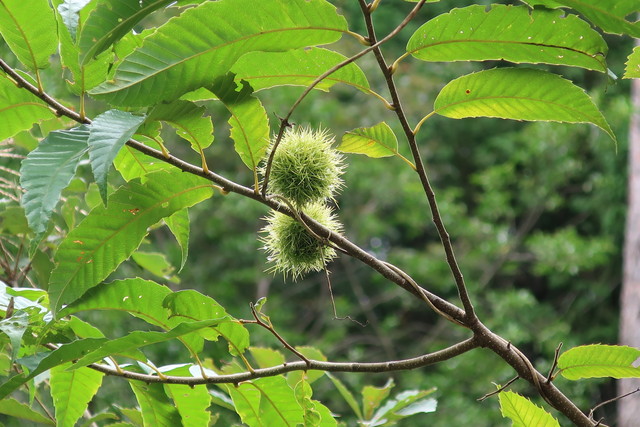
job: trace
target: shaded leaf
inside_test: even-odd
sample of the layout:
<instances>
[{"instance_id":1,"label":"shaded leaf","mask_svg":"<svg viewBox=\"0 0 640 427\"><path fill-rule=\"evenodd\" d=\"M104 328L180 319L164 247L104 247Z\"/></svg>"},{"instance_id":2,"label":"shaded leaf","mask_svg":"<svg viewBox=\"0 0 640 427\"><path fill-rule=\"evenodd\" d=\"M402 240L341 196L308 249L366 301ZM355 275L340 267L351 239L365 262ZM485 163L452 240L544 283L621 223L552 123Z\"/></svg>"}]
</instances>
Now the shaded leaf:
<instances>
[{"instance_id":1,"label":"shaded leaf","mask_svg":"<svg viewBox=\"0 0 640 427\"><path fill-rule=\"evenodd\" d=\"M240 416L243 422L251 427L256 426L295 426L303 423L304 411L296 399L294 392L281 375L275 377L261 378L253 381L240 383L239 387L227 386L227 390L232 398L237 412Z\"/></svg>"},{"instance_id":2,"label":"shaded leaf","mask_svg":"<svg viewBox=\"0 0 640 427\"><path fill-rule=\"evenodd\" d=\"M424 413L435 412L437 405L436 399L430 398L424 398L435 391L435 388L427 390L407 390L400 393L393 399L387 400L375 413L373 417L370 421L372 426L383 425L392 425L396 421L417 413Z\"/></svg>"},{"instance_id":3,"label":"shaded leaf","mask_svg":"<svg viewBox=\"0 0 640 427\"><path fill-rule=\"evenodd\" d=\"M178 271L181 271L185 264L188 257L189 249L190 221L188 209L185 208L164 219L166 224L175 238L181 250L181 262Z\"/></svg>"},{"instance_id":4,"label":"shaded leaf","mask_svg":"<svg viewBox=\"0 0 640 427\"><path fill-rule=\"evenodd\" d=\"M624 76L623 78L640 78L640 46L636 46L633 51L628 57L628 62L627 60Z\"/></svg>"},{"instance_id":5,"label":"shaded leaf","mask_svg":"<svg viewBox=\"0 0 640 427\"><path fill-rule=\"evenodd\" d=\"M363 387L361 394L362 394L362 406L364 414L363 413L365 419L369 419L372 417L375 410L379 406L382 401L388 397L391 390L395 385L393 379L389 378L383 387L376 387L368 385Z\"/></svg>"},{"instance_id":6,"label":"shaded leaf","mask_svg":"<svg viewBox=\"0 0 640 427\"><path fill-rule=\"evenodd\" d=\"M633 12L640 12L640 6L636 0L618 0L611 2L604 2L601 0L521 0L532 6L539 5L543 5L550 8L569 7L580 13L595 25L599 27L605 32L616 34L626 34L636 37L640 37L640 22L627 21L626 17L633 16Z\"/></svg>"},{"instance_id":7,"label":"shaded leaf","mask_svg":"<svg viewBox=\"0 0 640 427\"><path fill-rule=\"evenodd\" d=\"M85 126L72 129L52 132L27 157L22 163L20 171L21 175L21 186L26 190L21 201L25 211L29 225L36 234L42 234L46 229L47 224L60 198L61 192L70 182L74 175L80 159L86 153L89 133Z\"/></svg>"},{"instance_id":8,"label":"shaded leaf","mask_svg":"<svg viewBox=\"0 0 640 427\"><path fill-rule=\"evenodd\" d=\"M56 25L53 12L47 0L31 0L27 8L23 0L1 0L0 5L0 33L11 50L22 63L32 71L47 67L49 63L49 58L57 49Z\"/></svg>"},{"instance_id":9,"label":"shaded leaf","mask_svg":"<svg viewBox=\"0 0 640 427\"><path fill-rule=\"evenodd\" d=\"M183 290L167 295L162 305L170 310L172 316L195 321L213 319L218 319L228 315L228 321L220 323L218 326L211 328L214 333L205 338L209 340L216 340L220 335L228 342L229 350L232 355L238 355L244 352L249 345L249 333L243 325L227 314L224 308L213 299L194 290Z\"/></svg>"},{"instance_id":10,"label":"shaded leaf","mask_svg":"<svg viewBox=\"0 0 640 427\"><path fill-rule=\"evenodd\" d=\"M50 352L19 359L18 362L30 368L30 372L27 376L25 373L18 374L12 377L0 386L0 400L4 398L13 391L39 374L64 363L77 359L99 347L109 340L101 339L88 338L88 339L77 340L70 343L61 345L59 348Z\"/></svg>"},{"instance_id":11,"label":"shaded leaf","mask_svg":"<svg viewBox=\"0 0 640 427\"><path fill-rule=\"evenodd\" d=\"M510 418L513 422L512 427L560 427L560 425L554 417L543 409L533 403L528 399L516 393L509 391L504 391L499 394L500 407L503 417Z\"/></svg>"},{"instance_id":12,"label":"shaded leaf","mask_svg":"<svg viewBox=\"0 0 640 427\"><path fill-rule=\"evenodd\" d=\"M164 253L156 252L137 251L132 253L131 258L135 263L145 271L165 280L174 283L180 283L180 279L174 275L175 269L171 264Z\"/></svg>"},{"instance_id":13,"label":"shaded leaf","mask_svg":"<svg viewBox=\"0 0 640 427\"><path fill-rule=\"evenodd\" d=\"M337 149L343 152L350 153L364 154L370 157L377 158L399 155L398 150L398 141L393 131L384 121L372 127L364 128L359 128L346 132L342 139L341 143Z\"/></svg>"},{"instance_id":14,"label":"shaded leaf","mask_svg":"<svg viewBox=\"0 0 640 427\"><path fill-rule=\"evenodd\" d=\"M213 141L213 125L210 117L204 115L207 109L184 100L178 100L168 104L159 104L149 113L148 120L152 121L156 120L165 122L176 129L178 135L190 142L192 147L196 152L201 153L203 149L209 147Z\"/></svg>"},{"instance_id":15,"label":"shaded leaf","mask_svg":"<svg viewBox=\"0 0 640 427\"><path fill-rule=\"evenodd\" d=\"M322 0L277 0L266 2L256 2L252 0L206 2L187 10L177 17L170 20L145 39L143 45L126 58L117 69L113 80L94 89L92 94L115 105L142 106L176 99L185 93L209 84L217 77L225 74L239 57L250 51L283 51L308 46L331 43L339 39L342 31L346 31L346 21L336 13L335 7Z\"/></svg>"},{"instance_id":16,"label":"shaded leaf","mask_svg":"<svg viewBox=\"0 0 640 427\"><path fill-rule=\"evenodd\" d=\"M336 388L345 401L351 408L359 420L363 420L363 414L361 409L352 393L348 389L338 378L327 372L326 374L330 379L333 383Z\"/></svg>"},{"instance_id":17,"label":"shaded leaf","mask_svg":"<svg viewBox=\"0 0 640 427\"><path fill-rule=\"evenodd\" d=\"M193 386L177 384L165 384L164 387L168 396L171 397L182 419L182 426L187 427L208 427L211 419L211 415L208 409L211 404L212 397L208 390L206 385L199 385ZM179 368L168 371L162 373L179 376L190 376L188 366L184 366Z\"/></svg>"},{"instance_id":18,"label":"shaded leaf","mask_svg":"<svg viewBox=\"0 0 640 427\"><path fill-rule=\"evenodd\" d=\"M110 198L109 207L98 206L62 241L54 258L58 265L51 275L49 289L52 311L58 312L62 305L72 302L103 280L140 245L150 226L182 209L193 205L212 196L212 188L206 180L192 175L179 172L158 171L142 186L138 180L129 181L128 185L119 188Z\"/></svg>"},{"instance_id":19,"label":"shaded leaf","mask_svg":"<svg viewBox=\"0 0 640 427\"><path fill-rule=\"evenodd\" d=\"M501 68L482 71L461 77L448 83L437 96L434 106L436 113L451 118L480 117L494 117L508 119L535 121L550 121L574 123L591 123L601 128L615 140L613 132L604 117L587 94L579 87L557 75L539 70L520 68Z\"/></svg>"},{"instance_id":20,"label":"shaded leaf","mask_svg":"<svg viewBox=\"0 0 640 427\"><path fill-rule=\"evenodd\" d=\"M454 10L439 16L420 27L412 36L407 45L407 52L424 61L466 61L505 60L516 63L541 63L576 66L603 72L607 72L605 58L608 48L604 39L585 22L574 15L564 16L561 11L539 10L531 10L525 6L493 5L488 11L484 5L476 5Z\"/></svg>"},{"instance_id":21,"label":"shaded leaf","mask_svg":"<svg viewBox=\"0 0 640 427\"><path fill-rule=\"evenodd\" d=\"M16 359L21 346L22 338L29 324L29 313L20 310L13 313L11 317L0 320L0 331L7 335L10 340L12 349L11 356L12 361Z\"/></svg>"},{"instance_id":22,"label":"shaded leaf","mask_svg":"<svg viewBox=\"0 0 640 427\"><path fill-rule=\"evenodd\" d=\"M583 346L575 347L563 353L558 359L558 367L562 376L570 380L576 380L584 378L597 378L602 377L625 378L640 378L640 367L635 367L634 364L640 357L640 349L626 346L594 345Z\"/></svg>"},{"instance_id":23,"label":"shaded leaf","mask_svg":"<svg viewBox=\"0 0 640 427\"><path fill-rule=\"evenodd\" d=\"M32 409L27 405L12 398L0 400L0 414L8 415L8 416L41 424L56 426L56 422L42 414Z\"/></svg>"},{"instance_id":24,"label":"shaded leaf","mask_svg":"<svg viewBox=\"0 0 640 427\"><path fill-rule=\"evenodd\" d=\"M308 49L297 49L284 52L250 52L240 58L231 68L231 72L236 74L236 80L246 80L255 91L286 85L301 86L309 86L318 76L348 58L338 53L327 49L313 47ZM320 90L327 91L337 83L343 83L354 87L368 94L370 87L365 74L355 63L351 63L331 74L313 88Z\"/></svg>"},{"instance_id":25,"label":"shaded leaf","mask_svg":"<svg viewBox=\"0 0 640 427\"><path fill-rule=\"evenodd\" d=\"M90 401L97 392L102 383L103 373L88 368L84 368L73 371L66 370L72 363L62 364L51 369L50 380L51 393L55 410L56 419L58 427L73 427L86 410Z\"/></svg>"},{"instance_id":26,"label":"shaded leaf","mask_svg":"<svg viewBox=\"0 0 640 427\"><path fill-rule=\"evenodd\" d=\"M92 0L64 0L56 9L69 33L73 42L75 43L80 19L79 12Z\"/></svg>"},{"instance_id":27,"label":"shaded leaf","mask_svg":"<svg viewBox=\"0 0 640 427\"><path fill-rule=\"evenodd\" d=\"M197 322L185 322L166 332L146 331L134 331L123 337L110 340L99 348L87 354L75 363L70 369L75 370L99 361L108 356L126 354L146 346L163 342L174 339L198 330L214 326L220 323L223 319L213 319Z\"/></svg>"},{"instance_id":28,"label":"shaded leaf","mask_svg":"<svg viewBox=\"0 0 640 427\"><path fill-rule=\"evenodd\" d=\"M19 88L7 78L0 78L0 124L0 141L4 140L13 136L24 130L30 129L34 124L54 117L53 113L44 102L26 90Z\"/></svg>"},{"instance_id":29,"label":"shaded leaf","mask_svg":"<svg viewBox=\"0 0 640 427\"><path fill-rule=\"evenodd\" d=\"M90 133L88 141L89 149L89 155L94 176L104 203L107 204L107 176L112 163L120 150L124 145L133 135L144 120L144 116L137 116L130 113L117 110L110 110L101 114L95 118L89 127Z\"/></svg>"}]
</instances>

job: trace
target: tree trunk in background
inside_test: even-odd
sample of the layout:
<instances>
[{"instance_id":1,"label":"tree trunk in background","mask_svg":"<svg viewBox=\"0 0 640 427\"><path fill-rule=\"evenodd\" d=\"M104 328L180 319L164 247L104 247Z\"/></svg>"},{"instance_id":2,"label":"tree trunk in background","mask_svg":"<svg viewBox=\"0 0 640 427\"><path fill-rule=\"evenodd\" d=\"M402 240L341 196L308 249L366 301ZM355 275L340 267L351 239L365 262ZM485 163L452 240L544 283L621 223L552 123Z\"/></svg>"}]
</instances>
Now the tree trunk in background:
<instances>
[{"instance_id":1,"label":"tree trunk in background","mask_svg":"<svg viewBox=\"0 0 640 427\"><path fill-rule=\"evenodd\" d=\"M640 348L640 79L633 79L631 92L632 114L629 133L629 166L628 189L628 202L625 237L624 258L624 270L621 297L620 332L620 343ZM640 396L636 394L618 401L618 427L636 427L640 425ZM640 379L625 379L617 381L619 394L627 393L640 387Z\"/></svg>"}]
</instances>

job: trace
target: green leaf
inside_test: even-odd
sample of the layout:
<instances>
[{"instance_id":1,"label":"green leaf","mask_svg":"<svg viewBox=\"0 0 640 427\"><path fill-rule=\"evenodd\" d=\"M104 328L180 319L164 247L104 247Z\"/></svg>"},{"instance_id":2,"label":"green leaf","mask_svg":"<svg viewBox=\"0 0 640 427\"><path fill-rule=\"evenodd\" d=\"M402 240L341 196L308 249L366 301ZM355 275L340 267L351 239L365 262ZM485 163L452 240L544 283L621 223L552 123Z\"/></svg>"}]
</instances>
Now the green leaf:
<instances>
[{"instance_id":1,"label":"green leaf","mask_svg":"<svg viewBox=\"0 0 640 427\"><path fill-rule=\"evenodd\" d=\"M516 393L509 391L504 391L499 394L500 407L503 417L513 420L512 427L560 427L560 425L554 417L543 409L533 403L528 399Z\"/></svg>"},{"instance_id":2,"label":"green leaf","mask_svg":"<svg viewBox=\"0 0 640 427\"><path fill-rule=\"evenodd\" d=\"M172 0L141 0L137 1L123 0L104 0L99 3L89 16L85 24L78 43L81 53L80 58L83 65L128 33L135 25L152 12L170 3Z\"/></svg>"},{"instance_id":3,"label":"green leaf","mask_svg":"<svg viewBox=\"0 0 640 427\"><path fill-rule=\"evenodd\" d=\"M259 347L250 347L249 350L252 356L257 363L259 368L266 368L276 366L285 363L285 358L283 354L279 351L274 349Z\"/></svg>"},{"instance_id":4,"label":"green leaf","mask_svg":"<svg viewBox=\"0 0 640 427\"><path fill-rule=\"evenodd\" d=\"M319 76L334 66L348 58L336 52L321 48L312 47L307 49L299 49L282 52L250 52L240 58L231 68L231 72L236 74L236 81L244 80L248 82L255 91L286 85L299 86L308 86ZM336 71L321 81L314 89L327 91L337 83L350 85L365 93L369 93L370 87L365 74L355 63L351 63Z\"/></svg>"},{"instance_id":5,"label":"green leaf","mask_svg":"<svg viewBox=\"0 0 640 427\"><path fill-rule=\"evenodd\" d=\"M194 322L185 322L166 332L146 331L134 331L123 337L110 340L98 349L87 354L75 363L70 369L75 370L88 365L99 361L108 356L112 356L124 354L126 355L133 351L140 348L174 339L201 329L215 326L222 322L223 318Z\"/></svg>"},{"instance_id":6,"label":"green leaf","mask_svg":"<svg viewBox=\"0 0 640 427\"><path fill-rule=\"evenodd\" d=\"M227 315L229 320L213 328L214 333L205 338L209 340L216 340L220 335L228 342L229 350L232 355L236 356L244 352L249 345L249 333L243 325L227 314L224 308L213 299L194 290L184 290L167 295L162 305L170 310L172 316L197 321L211 319L218 319Z\"/></svg>"},{"instance_id":7,"label":"green leaf","mask_svg":"<svg viewBox=\"0 0 640 427\"><path fill-rule=\"evenodd\" d=\"M303 423L304 411L296 399L294 392L282 376L263 378L252 381L240 383L239 387L227 386L227 390L232 398L237 412L240 416L243 422L251 427L258 426L295 426Z\"/></svg>"},{"instance_id":8,"label":"green leaf","mask_svg":"<svg viewBox=\"0 0 640 427\"><path fill-rule=\"evenodd\" d=\"M114 166L126 181L130 181L136 178L141 178L142 183L146 181L146 175L159 170L167 170L171 169L175 170L175 168L167 163L149 156L126 145L118 154L114 160Z\"/></svg>"},{"instance_id":9,"label":"green leaf","mask_svg":"<svg viewBox=\"0 0 640 427\"><path fill-rule=\"evenodd\" d=\"M169 261L164 253L156 252L136 251L131 255L131 259L146 272L173 283L180 283L180 279L172 273L175 273L175 268Z\"/></svg>"},{"instance_id":10,"label":"green leaf","mask_svg":"<svg viewBox=\"0 0 640 427\"><path fill-rule=\"evenodd\" d=\"M177 130L177 134L191 143L191 147L198 153L211 145L213 141L213 125L210 117L204 115L207 109L184 100L177 100L169 104L158 104L149 114L147 121L164 121Z\"/></svg>"},{"instance_id":11,"label":"green leaf","mask_svg":"<svg viewBox=\"0 0 640 427\"><path fill-rule=\"evenodd\" d=\"M143 45L126 58L117 69L113 80L94 89L91 94L115 105L143 106L176 99L185 93L209 84L217 77L224 75L243 54L253 51L283 51L308 46L331 43L337 41L346 29L346 21L336 13L336 8L323 0L280 0L256 2L252 0L223 0L215 2L206 2L187 10L177 17L170 20L144 41Z\"/></svg>"},{"instance_id":12,"label":"green leaf","mask_svg":"<svg viewBox=\"0 0 640 427\"><path fill-rule=\"evenodd\" d=\"M372 127L364 128L359 128L346 132L342 139L341 143L337 149L346 153L351 153L364 154L373 158L389 157L394 155L402 157L398 152L398 141L393 131L384 121Z\"/></svg>"},{"instance_id":13,"label":"green leaf","mask_svg":"<svg viewBox=\"0 0 640 427\"><path fill-rule=\"evenodd\" d=\"M138 401L142 414L144 426L165 427L173 427L182 425L179 412L168 397L162 384L158 383L144 383L137 381L128 381Z\"/></svg>"},{"instance_id":14,"label":"green leaf","mask_svg":"<svg viewBox=\"0 0 640 427\"><path fill-rule=\"evenodd\" d=\"M206 180L192 175L180 172L158 171L151 176L143 187L138 180L130 181L127 185L120 188L110 197L109 207L98 206L62 241L55 256L58 265L51 275L49 290L52 310L56 313L63 304L71 303L89 289L101 282L123 261L135 251L148 231L148 227L182 209L203 201L212 195L212 188Z\"/></svg>"},{"instance_id":15,"label":"green leaf","mask_svg":"<svg viewBox=\"0 0 640 427\"><path fill-rule=\"evenodd\" d=\"M77 312L91 310L107 310L124 311L153 325L160 327L166 331L185 321L176 317L170 317L170 313L162 305L164 298L173 292L168 288L157 283L137 278L118 280L91 289L79 299L63 309L60 313L61 318ZM189 348L192 353L198 353L202 350L203 339L195 334L179 339Z\"/></svg>"},{"instance_id":16,"label":"green leaf","mask_svg":"<svg viewBox=\"0 0 640 427\"><path fill-rule=\"evenodd\" d=\"M56 24L54 14L47 0L34 0L30 1L27 8L23 0L1 0L0 5L0 33L9 47L19 60L32 71L47 67L49 63L49 57L57 51Z\"/></svg>"},{"instance_id":17,"label":"green leaf","mask_svg":"<svg viewBox=\"0 0 640 427\"><path fill-rule=\"evenodd\" d=\"M124 145L133 135L144 120L144 116L137 116L130 113L117 110L110 110L101 114L94 119L90 126L90 135L88 140L89 150L89 155L94 176L104 203L107 204L107 176L112 163L120 150Z\"/></svg>"},{"instance_id":18,"label":"green leaf","mask_svg":"<svg viewBox=\"0 0 640 427\"><path fill-rule=\"evenodd\" d=\"M385 404L376 411L373 417L370 421L372 426L381 425L393 425L395 421L399 420L418 413L426 413L435 412L437 405L437 401L432 398L424 398L435 391L435 388L427 390L407 390L400 393L393 399L388 400Z\"/></svg>"},{"instance_id":19,"label":"green leaf","mask_svg":"<svg viewBox=\"0 0 640 427\"><path fill-rule=\"evenodd\" d=\"M437 96L434 106L436 113L450 118L485 117L533 121L549 121L575 123L590 123L602 128L615 142L615 137L606 120L587 94L579 87L557 75L539 70L520 68L501 68L482 71L461 77L448 83Z\"/></svg>"},{"instance_id":20,"label":"green leaf","mask_svg":"<svg viewBox=\"0 0 640 427\"><path fill-rule=\"evenodd\" d=\"M640 349L624 346L596 345L588 345L573 348L563 353L558 360L558 367L562 376L570 380L576 380L584 378L597 378L601 377L626 378L640 378L640 367L632 366L640 357Z\"/></svg>"},{"instance_id":21,"label":"green leaf","mask_svg":"<svg viewBox=\"0 0 640 427\"><path fill-rule=\"evenodd\" d=\"M493 5L488 11L484 5L475 5L459 9L454 9L449 13L441 15L423 25L413 35L407 44L407 52L424 61L468 61L505 60L516 63L543 63L561 65L568 65L607 72L605 58L608 48L604 39L585 22L574 15L564 16L562 11L532 10L525 6Z\"/></svg>"},{"instance_id":22,"label":"green leaf","mask_svg":"<svg viewBox=\"0 0 640 427\"><path fill-rule=\"evenodd\" d=\"M168 396L171 397L182 419L182 426L187 427L208 427L210 422L211 416L210 412L207 410L211 404L212 397L208 390L206 385L198 385L194 386L175 384L165 384L164 387ZM164 372L162 373L179 376L191 376L187 365L179 368Z\"/></svg>"},{"instance_id":23,"label":"green leaf","mask_svg":"<svg viewBox=\"0 0 640 427\"><path fill-rule=\"evenodd\" d=\"M16 359L21 346L22 338L29 324L29 313L22 311L16 311L11 317L0 320L0 331L1 331L8 336L11 342L12 349L11 360L13 361Z\"/></svg>"},{"instance_id":24,"label":"green leaf","mask_svg":"<svg viewBox=\"0 0 640 427\"><path fill-rule=\"evenodd\" d=\"M628 57L628 62L627 60L624 76L623 78L640 78L640 46L636 46L633 51Z\"/></svg>"},{"instance_id":25,"label":"green leaf","mask_svg":"<svg viewBox=\"0 0 640 427\"><path fill-rule=\"evenodd\" d=\"M325 371L313 370L306 371L293 371L287 374L287 380L290 385L293 386L303 379L310 384L314 382L325 374ZM306 346L296 346L295 349L309 359L323 361L327 361L327 358L321 351L314 347Z\"/></svg>"},{"instance_id":26,"label":"green leaf","mask_svg":"<svg viewBox=\"0 0 640 427\"><path fill-rule=\"evenodd\" d=\"M362 411L355 398L351 392L348 389L338 378L327 372L326 374L330 379L341 395L345 401L351 408L359 420L364 420Z\"/></svg>"},{"instance_id":27,"label":"green leaf","mask_svg":"<svg viewBox=\"0 0 640 427\"><path fill-rule=\"evenodd\" d=\"M365 419L370 419L373 415L375 409L379 406L382 401L388 397L391 390L395 386L393 379L390 378L383 387L376 387L368 385L363 387L361 394L362 394L362 406L364 414L363 413Z\"/></svg>"},{"instance_id":28,"label":"green leaf","mask_svg":"<svg viewBox=\"0 0 640 427\"><path fill-rule=\"evenodd\" d=\"M164 221L174 236L181 250L181 262L178 271L181 271L185 264L188 257L189 247L190 224L189 211L185 208L164 219Z\"/></svg>"},{"instance_id":29,"label":"green leaf","mask_svg":"<svg viewBox=\"0 0 640 427\"><path fill-rule=\"evenodd\" d=\"M19 359L18 362L31 368L29 375L22 373L14 376L0 386L0 400L4 399L7 395L39 374L61 364L75 360L103 345L108 339L99 339L89 338L87 339L77 340L70 343L61 345L58 349L44 354L36 354L30 357Z\"/></svg>"},{"instance_id":30,"label":"green leaf","mask_svg":"<svg viewBox=\"0 0 640 427\"><path fill-rule=\"evenodd\" d=\"M52 213L59 201L62 190L67 187L74 175L81 158L86 152L89 133L85 126L72 129L52 132L33 150L21 164L21 186L26 190L21 201L31 228L36 234L42 234L45 230Z\"/></svg>"},{"instance_id":31,"label":"green leaf","mask_svg":"<svg viewBox=\"0 0 640 427\"><path fill-rule=\"evenodd\" d=\"M80 18L79 13L91 0L65 0L57 6L57 11L69 33L74 44L76 39L76 34L78 30Z\"/></svg>"},{"instance_id":32,"label":"green leaf","mask_svg":"<svg viewBox=\"0 0 640 427\"><path fill-rule=\"evenodd\" d=\"M51 369L50 381L51 393L54 405L57 424L58 427L73 427L86 410L90 401L97 392L101 385L104 374L89 368L84 368L72 371L65 370L72 365L69 363L57 366Z\"/></svg>"},{"instance_id":33,"label":"green leaf","mask_svg":"<svg viewBox=\"0 0 640 427\"><path fill-rule=\"evenodd\" d=\"M640 11L640 6L636 0L617 0L612 2L599 0L522 0L526 3L532 6L539 5L543 5L550 8L569 7L580 13L595 25L599 27L605 32L615 34L627 34L634 37L640 37L640 22L627 21L626 17L630 16L634 16L634 12Z\"/></svg>"},{"instance_id":34,"label":"green leaf","mask_svg":"<svg viewBox=\"0 0 640 427\"><path fill-rule=\"evenodd\" d=\"M0 127L0 141L14 136L21 131L29 129L35 124L54 117L52 112L43 101L24 89L19 88L7 78L0 78L0 122L3 124Z\"/></svg>"},{"instance_id":35,"label":"green leaf","mask_svg":"<svg viewBox=\"0 0 640 427\"><path fill-rule=\"evenodd\" d=\"M28 406L12 398L0 400L0 414L8 415L8 416L37 423L55 426L57 424L52 420L40 413L35 411Z\"/></svg>"},{"instance_id":36,"label":"green leaf","mask_svg":"<svg viewBox=\"0 0 640 427\"><path fill-rule=\"evenodd\" d=\"M231 114L229 121L230 127L230 136L234 143L235 149L247 167L254 171L254 177L257 181L256 169L259 163L264 156L269 145L269 123L265 109L257 98L250 96L252 89L245 81L238 91L233 75L229 74L218 80L211 90L223 103Z\"/></svg>"}]
</instances>

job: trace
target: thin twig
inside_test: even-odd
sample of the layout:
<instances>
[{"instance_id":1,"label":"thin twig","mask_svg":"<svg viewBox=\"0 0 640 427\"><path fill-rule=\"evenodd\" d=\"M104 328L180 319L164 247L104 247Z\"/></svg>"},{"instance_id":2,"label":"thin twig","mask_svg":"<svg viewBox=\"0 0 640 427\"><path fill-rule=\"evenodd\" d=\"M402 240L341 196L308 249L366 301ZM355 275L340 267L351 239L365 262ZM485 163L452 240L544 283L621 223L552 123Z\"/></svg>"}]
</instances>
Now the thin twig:
<instances>
[{"instance_id":1,"label":"thin twig","mask_svg":"<svg viewBox=\"0 0 640 427\"><path fill-rule=\"evenodd\" d=\"M592 408L589 412L589 418L595 421L593 417L594 412L601 407L606 405L617 401L636 393L640 392L640 386L639 388L621 395L617 396L613 398L600 403ZM602 419L598 421L596 425L600 425L602 420Z\"/></svg>"},{"instance_id":2,"label":"thin twig","mask_svg":"<svg viewBox=\"0 0 640 427\"><path fill-rule=\"evenodd\" d=\"M546 383L550 383L554 378L554 372L557 366L558 362L559 354L563 345L561 341L555 350L553 362L549 372L546 379Z\"/></svg>"},{"instance_id":3,"label":"thin twig","mask_svg":"<svg viewBox=\"0 0 640 427\"><path fill-rule=\"evenodd\" d=\"M500 387L496 390L492 392L488 393L481 397L476 400L481 402L492 396L496 395L500 393L510 386L513 383L521 377L519 376L520 375L516 376L510 380L504 385Z\"/></svg>"}]
</instances>

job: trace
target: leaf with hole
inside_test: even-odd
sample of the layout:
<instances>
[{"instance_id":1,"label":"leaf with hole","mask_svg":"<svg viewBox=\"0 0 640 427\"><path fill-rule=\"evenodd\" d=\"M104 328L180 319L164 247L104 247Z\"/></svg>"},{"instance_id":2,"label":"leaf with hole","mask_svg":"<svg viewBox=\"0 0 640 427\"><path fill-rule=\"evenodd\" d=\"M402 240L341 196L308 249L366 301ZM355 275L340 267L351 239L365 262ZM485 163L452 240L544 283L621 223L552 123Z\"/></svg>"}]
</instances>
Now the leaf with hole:
<instances>
[{"instance_id":1,"label":"leaf with hole","mask_svg":"<svg viewBox=\"0 0 640 427\"><path fill-rule=\"evenodd\" d=\"M434 105L435 113L448 117L457 119L471 117L488 117L532 121L548 121L572 123L590 123L602 128L615 142L615 135L604 117L584 90L558 75L539 70L522 68L498 68L479 72L463 76L448 83L437 96Z\"/></svg>"}]
</instances>

